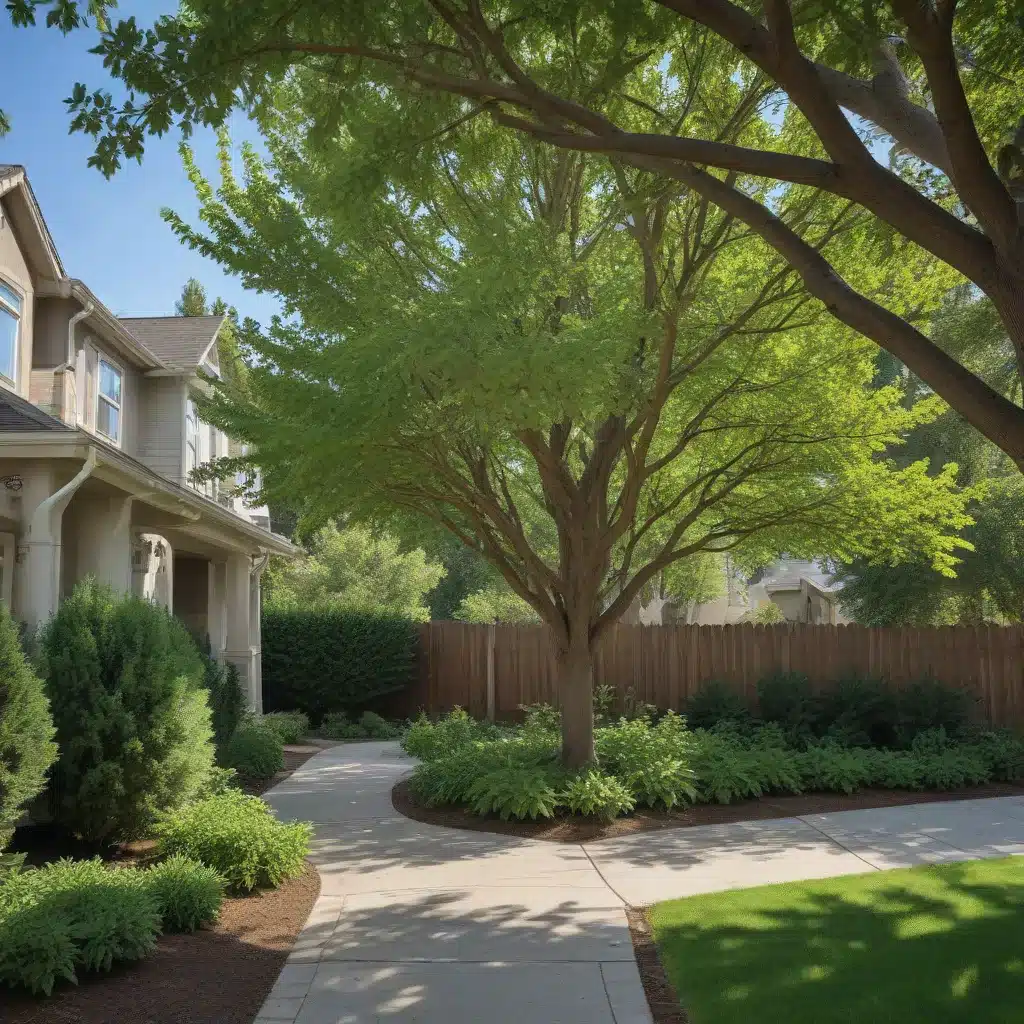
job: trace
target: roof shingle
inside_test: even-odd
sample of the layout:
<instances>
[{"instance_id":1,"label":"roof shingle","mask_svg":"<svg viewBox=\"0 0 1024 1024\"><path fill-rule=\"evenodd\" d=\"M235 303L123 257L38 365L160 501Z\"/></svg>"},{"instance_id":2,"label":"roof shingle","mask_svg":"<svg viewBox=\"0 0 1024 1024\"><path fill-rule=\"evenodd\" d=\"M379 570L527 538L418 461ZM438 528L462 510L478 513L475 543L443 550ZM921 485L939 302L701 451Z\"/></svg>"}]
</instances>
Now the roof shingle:
<instances>
[{"instance_id":1,"label":"roof shingle","mask_svg":"<svg viewBox=\"0 0 1024 1024\"><path fill-rule=\"evenodd\" d=\"M71 429L64 424L14 393L0 387L0 432L65 431Z\"/></svg>"},{"instance_id":2,"label":"roof shingle","mask_svg":"<svg viewBox=\"0 0 1024 1024\"><path fill-rule=\"evenodd\" d=\"M190 372L197 368L203 355L215 337L225 317L221 315L199 316L119 317L120 321L137 340L152 351L173 369Z\"/></svg>"}]
</instances>

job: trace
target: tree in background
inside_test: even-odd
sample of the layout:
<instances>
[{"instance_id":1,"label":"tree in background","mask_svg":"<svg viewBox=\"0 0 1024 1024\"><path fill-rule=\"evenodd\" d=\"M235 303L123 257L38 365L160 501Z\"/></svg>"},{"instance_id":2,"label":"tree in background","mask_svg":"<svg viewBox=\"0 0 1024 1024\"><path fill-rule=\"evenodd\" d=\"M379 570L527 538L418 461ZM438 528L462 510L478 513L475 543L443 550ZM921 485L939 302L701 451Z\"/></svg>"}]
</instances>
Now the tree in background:
<instances>
[{"instance_id":1,"label":"tree in background","mask_svg":"<svg viewBox=\"0 0 1024 1024\"><path fill-rule=\"evenodd\" d=\"M205 288L197 278L190 278L183 287L181 295L175 304L175 315L188 317L212 315L226 317L217 334L217 352L221 375L226 379L230 379L240 387L244 384L246 368L238 340L240 325L237 310L227 305L220 297L212 303L208 302Z\"/></svg>"},{"instance_id":2,"label":"tree in background","mask_svg":"<svg viewBox=\"0 0 1024 1024\"><path fill-rule=\"evenodd\" d=\"M954 578L937 572L927 561L911 560L895 565L858 560L838 567L834 580L842 585L840 600L845 612L865 625L974 625L986 621L1019 621L1024 614L1024 483L1010 459L951 409L931 422L914 428L901 446L887 453L899 465L926 457L933 467L955 462L959 485L977 489L969 509L975 522L964 529L962 537L970 546L964 549ZM1013 348L991 303L965 286L951 290L934 318L932 334L944 348L1012 400L1020 402L1021 392ZM925 385L896 362L882 360L877 381L884 385L897 382L910 405L928 392Z\"/></svg>"},{"instance_id":3,"label":"tree in background","mask_svg":"<svg viewBox=\"0 0 1024 1024\"><path fill-rule=\"evenodd\" d=\"M769 0L762 4L724 0L664 0L641 4L607 0L539 4L529 0L279 0L242 6L226 0L196 0L145 30L132 19L111 26L98 45L106 65L131 91L121 105L79 83L71 96L72 126L97 140L92 163L110 175L124 156L140 156L147 134L224 122L236 105L262 115L279 103L297 73L307 81L304 119L311 138L331 147L337 126L365 103L401 104L408 131L388 152L399 162L480 117L567 151L603 153L613 165L651 172L665 190L682 185L746 225L795 269L807 290L844 324L890 351L1024 469L1024 411L932 342L918 327L918 315L860 282L820 248L815 223L786 216L775 195L785 185L869 210L877 238L904 237L921 246L989 296L1024 368L1024 242L1019 211L1024 199L1024 120L1020 120L1024 18L1014 0L887 0ZM736 140L726 127L757 112L761 133ZM889 148L889 166L875 158L879 145ZM259 270L239 264L239 272L259 277Z\"/></svg>"},{"instance_id":4,"label":"tree in background","mask_svg":"<svg viewBox=\"0 0 1024 1024\"><path fill-rule=\"evenodd\" d=\"M533 624L542 621L535 609L506 584L497 581L466 596L460 604L454 617L460 620L473 623L487 623L498 622L514 624Z\"/></svg>"},{"instance_id":5,"label":"tree in background","mask_svg":"<svg viewBox=\"0 0 1024 1024\"><path fill-rule=\"evenodd\" d=\"M415 621L426 621L431 617L425 598L444 576L444 567L428 560L422 549L401 552L398 540L388 534L375 534L365 527L349 526L340 529L331 522L314 537L307 558L297 560L273 559L264 577L265 602L268 608L285 609L376 611L405 616Z\"/></svg>"},{"instance_id":6,"label":"tree in background","mask_svg":"<svg viewBox=\"0 0 1024 1024\"><path fill-rule=\"evenodd\" d=\"M181 238L261 289L279 294L290 317L244 335L254 354L245 395L222 385L202 415L250 445L248 459L264 468L267 499L301 496L310 516L327 518L344 509L352 522L434 521L485 554L508 585L551 629L556 640L564 764L576 766L593 760L593 657L600 636L660 572L695 555L742 548L750 561L766 562L780 550L901 555L923 550L947 571L954 561L947 532L963 525L963 502L948 474L932 480L920 464L899 472L874 455L937 410L933 401L905 410L893 390L871 390L874 354L817 305L789 266L740 223L693 189L630 169L521 141L478 119L398 165L380 163L411 132L406 110L390 95L371 88L327 142L308 133L304 74L295 74L262 123L274 168L245 152L245 181L236 179L225 154L221 186L215 191L190 164L208 234L169 216ZM772 200L863 287L915 307L933 303L928 262L915 249L877 238L853 206L788 190ZM713 83L723 100L760 92L729 73ZM731 121L726 111L722 131L737 142L761 124ZM210 472L233 473L240 463L229 460Z\"/></svg>"}]
</instances>

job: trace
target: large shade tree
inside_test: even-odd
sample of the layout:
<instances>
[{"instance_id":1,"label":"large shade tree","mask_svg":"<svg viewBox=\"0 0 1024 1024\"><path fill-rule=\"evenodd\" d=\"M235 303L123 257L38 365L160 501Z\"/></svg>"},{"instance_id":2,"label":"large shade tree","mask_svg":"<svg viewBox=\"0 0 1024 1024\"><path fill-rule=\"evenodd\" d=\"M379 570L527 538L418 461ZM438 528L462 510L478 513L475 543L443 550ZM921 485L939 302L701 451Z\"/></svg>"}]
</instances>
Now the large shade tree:
<instances>
[{"instance_id":1,"label":"large shade tree","mask_svg":"<svg viewBox=\"0 0 1024 1024\"><path fill-rule=\"evenodd\" d=\"M332 0L278 0L241 6L228 0L194 0L147 30L129 19L111 27L99 46L108 68L132 90L124 103L78 85L71 99L75 127L97 137L96 165L111 173L122 155L140 156L147 132L221 122L237 104L254 111L275 101L275 89L297 66L315 75L320 97L312 121L330 138L333 123L369 95L400 97L410 120L405 150L481 116L559 147L600 153L687 186L743 222L782 255L835 317L891 352L1024 468L1024 411L930 341L911 313L859 285L819 249L812 228L779 218L773 192L748 181L792 183L857 204L875 216L879 233L894 231L922 246L989 296L1024 368L1024 111L1024 16L1014 0L740 0ZM705 108L731 77L760 87L755 104L776 129L757 138L734 139ZM736 116L745 117L746 94L734 93Z\"/></svg>"},{"instance_id":2,"label":"large shade tree","mask_svg":"<svg viewBox=\"0 0 1024 1024\"><path fill-rule=\"evenodd\" d=\"M948 472L930 478L921 462L899 471L874 456L907 429L938 411L933 400L905 409L896 390L872 389L873 349L827 315L783 259L740 222L694 190L594 158L521 141L481 120L382 171L379 154L409 129L391 96L371 91L328 140L310 135L301 75L284 89L263 122L273 166L246 152L244 177L236 179L226 152L216 191L190 163L205 225L198 229L169 214L181 237L255 286L280 294L287 314L262 332L250 323L244 333L254 358L244 394L222 384L203 415L249 444L249 459L263 467L266 497L302 495L308 518L335 514L403 529L401 518L432 519L488 557L509 586L550 627L556 647L565 763L577 766L593 758L592 680L595 644L649 582L687 557L736 549L754 562L788 551L902 555L921 550L948 571L964 503ZM772 200L869 291L885 291L893 303L929 303L928 261L911 245L894 255L848 204L795 191Z\"/></svg>"}]
</instances>

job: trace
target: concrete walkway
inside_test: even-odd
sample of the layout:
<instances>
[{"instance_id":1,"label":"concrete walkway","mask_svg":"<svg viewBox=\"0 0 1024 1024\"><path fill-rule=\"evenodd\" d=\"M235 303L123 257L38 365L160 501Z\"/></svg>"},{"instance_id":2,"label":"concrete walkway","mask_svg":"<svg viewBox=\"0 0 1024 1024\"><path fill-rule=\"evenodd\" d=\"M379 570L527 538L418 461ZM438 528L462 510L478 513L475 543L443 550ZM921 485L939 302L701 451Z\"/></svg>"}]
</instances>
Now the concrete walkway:
<instances>
[{"instance_id":1,"label":"concrete walkway","mask_svg":"<svg viewBox=\"0 0 1024 1024\"><path fill-rule=\"evenodd\" d=\"M281 818L311 820L317 825L312 854L321 876L321 895L256 1024L392 1024L649 1024L650 1018L634 959L623 907L716 890L922 864L1024 853L1024 797L929 804L645 833L578 846L439 828L405 819L393 810L389 790L413 765L394 742L341 745L320 753L266 796Z\"/></svg>"}]
</instances>

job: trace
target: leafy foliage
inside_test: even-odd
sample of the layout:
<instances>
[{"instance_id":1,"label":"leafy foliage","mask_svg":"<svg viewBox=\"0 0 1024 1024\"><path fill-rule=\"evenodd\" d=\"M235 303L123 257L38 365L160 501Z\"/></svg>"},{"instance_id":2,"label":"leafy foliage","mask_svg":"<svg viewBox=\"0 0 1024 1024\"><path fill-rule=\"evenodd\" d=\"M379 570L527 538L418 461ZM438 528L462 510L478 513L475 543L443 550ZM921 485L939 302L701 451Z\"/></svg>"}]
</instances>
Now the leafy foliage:
<instances>
[{"instance_id":1,"label":"leafy foliage","mask_svg":"<svg viewBox=\"0 0 1024 1024\"><path fill-rule=\"evenodd\" d=\"M408 618L349 611L283 611L265 610L262 619L262 664L265 710L303 710L315 724L332 711L348 711L378 696L399 690L409 682L414 668L416 627Z\"/></svg>"},{"instance_id":2,"label":"leafy foliage","mask_svg":"<svg viewBox=\"0 0 1024 1024\"><path fill-rule=\"evenodd\" d=\"M331 522L312 538L308 557L301 559L275 559L268 570L266 582L266 605L270 609L355 611L378 615L402 617L415 621L426 621L431 616L425 599L445 575L442 565L428 561L422 548L402 552L397 538L357 526L337 527Z\"/></svg>"},{"instance_id":3,"label":"leafy foliage","mask_svg":"<svg viewBox=\"0 0 1024 1024\"><path fill-rule=\"evenodd\" d=\"M276 887L286 880L301 874L313 829L308 823L285 824L277 821L265 801L236 791L229 792L200 801L168 816L159 823L156 830L160 852L170 855L179 854L205 864L220 874L232 890L249 891L258 887Z\"/></svg>"},{"instance_id":4,"label":"leafy foliage","mask_svg":"<svg viewBox=\"0 0 1024 1024\"><path fill-rule=\"evenodd\" d=\"M43 684L26 660L19 641L18 631L5 604L0 606L0 854L6 848L24 806L44 789L48 770L57 757L57 747L53 742L54 728Z\"/></svg>"},{"instance_id":5,"label":"leafy foliage","mask_svg":"<svg viewBox=\"0 0 1024 1024\"><path fill-rule=\"evenodd\" d=\"M364 711L357 721L351 721L345 712L333 712L325 716L318 731L321 736L330 739L397 739L405 734L401 726L388 721L373 711Z\"/></svg>"},{"instance_id":6,"label":"leafy foliage","mask_svg":"<svg viewBox=\"0 0 1024 1024\"><path fill-rule=\"evenodd\" d=\"M498 622L518 624L536 623L540 621L536 611L522 598L505 585L496 582L483 589L474 592L466 596L460 604L455 613L455 619L476 623L487 623Z\"/></svg>"},{"instance_id":7,"label":"leafy foliage","mask_svg":"<svg viewBox=\"0 0 1024 1024\"><path fill-rule=\"evenodd\" d=\"M635 805L635 800L629 789L618 779L594 769L571 776L558 796L558 801L572 813L611 820L632 810Z\"/></svg>"},{"instance_id":8,"label":"leafy foliage","mask_svg":"<svg viewBox=\"0 0 1024 1024\"><path fill-rule=\"evenodd\" d=\"M485 736L485 726L473 719L464 709L456 708L437 722L433 722L423 713L411 724L402 741L402 746L406 753L426 761L435 760Z\"/></svg>"},{"instance_id":9,"label":"leafy foliage","mask_svg":"<svg viewBox=\"0 0 1024 1024\"><path fill-rule=\"evenodd\" d=\"M687 719L692 728L709 728L721 721L732 721L741 725L751 718L750 708L734 688L722 682L713 680L704 684L687 700L686 707Z\"/></svg>"},{"instance_id":10,"label":"leafy foliage","mask_svg":"<svg viewBox=\"0 0 1024 1024\"><path fill-rule=\"evenodd\" d=\"M244 723L238 728L225 749L223 758L225 765L245 777L253 779L268 779L284 768L284 762L281 735L277 730L258 721Z\"/></svg>"},{"instance_id":11,"label":"leafy foliage","mask_svg":"<svg viewBox=\"0 0 1024 1024\"><path fill-rule=\"evenodd\" d=\"M157 814L185 803L201 789L210 773L214 755L202 657L182 624L162 608L135 597L118 597L109 589L88 580L78 585L41 634L44 671L60 755L51 780L55 816L74 832L93 842L129 838L142 834Z\"/></svg>"},{"instance_id":12,"label":"leafy foliage","mask_svg":"<svg viewBox=\"0 0 1024 1024\"><path fill-rule=\"evenodd\" d=\"M91 861L64 860L12 875L0 888L0 980L10 986L22 986L35 993L50 994L57 979L77 982L79 972L109 970L115 962L138 960L153 950L161 923L159 906L142 873L133 869L111 870L96 859Z\"/></svg>"},{"instance_id":13,"label":"leafy foliage","mask_svg":"<svg viewBox=\"0 0 1024 1024\"><path fill-rule=\"evenodd\" d=\"M970 740L956 740L941 727L918 730L909 749L899 750L843 746L833 740L789 743L790 731L775 721L741 730L725 719L712 730L689 731L682 716L669 712L654 724L650 719L620 720L598 728L596 736L597 763L578 773L566 773L557 764L558 724L550 709L535 705L522 727L489 732L479 728L461 711L436 723L423 719L414 724L416 748L425 759L414 771L410 781L412 797L424 806L465 805L482 814L497 813L505 817L548 817L564 812L612 817L641 806L671 808L695 802L730 803L774 793L832 792L851 793L867 786L895 789L952 789L998 779L1024 779L1024 739L1009 733L980 733ZM776 677L776 684L791 683L799 694L801 681ZM786 710L786 701L773 706Z\"/></svg>"},{"instance_id":14,"label":"leafy foliage","mask_svg":"<svg viewBox=\"0 0 1024 1024\"><path fill-rule=\"evenodd\" d=\"M275 732L282 744L296 744L310 732L310 726L309 717L302 711L278 711L262 715L259 723Z\"/></svg>"},{"instance_id":15,"label":"leafy foliage","mask_svg":"<svg viewBox=\"0 0 1024 1024\"><path fill-rule=\"evenodd\" d=\"M229 662L219 662L207 653L205 664L204 685L208 692L208 701L211 711L211 723L216 750L220 755L245 716L247 706L246 697L243 691L237 667Z\"/></svg>"},{"instance_id":16,"label":"leafy foliage","mask_svg":"<svg viewBox=\"0 0 1024 1024\"><path fill-rule=\"evenodd\" d=\"M216 870L180 854L174 854L149 868L145 875L145 884L156 902L164 932L191 932L218 919L223 898L224 881Z\"/></svg>"},{"instance_id":17,"label":"leafy foliage","mask_svg":"<svg viewBox=\"0 0 1024 1024\"><path fill-rule=\"evenodd\" d=\"M496 813L503 819L547 818L552 816L558 804L558 795L554 787L551 770L538 766L523 767L511 765L499 770L488 772L473 779L466 793L467 801L477 813L482 815Z\"/></svg>"}]
</instances>

